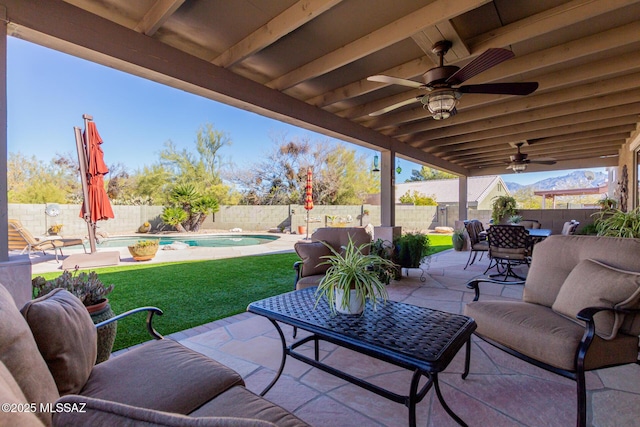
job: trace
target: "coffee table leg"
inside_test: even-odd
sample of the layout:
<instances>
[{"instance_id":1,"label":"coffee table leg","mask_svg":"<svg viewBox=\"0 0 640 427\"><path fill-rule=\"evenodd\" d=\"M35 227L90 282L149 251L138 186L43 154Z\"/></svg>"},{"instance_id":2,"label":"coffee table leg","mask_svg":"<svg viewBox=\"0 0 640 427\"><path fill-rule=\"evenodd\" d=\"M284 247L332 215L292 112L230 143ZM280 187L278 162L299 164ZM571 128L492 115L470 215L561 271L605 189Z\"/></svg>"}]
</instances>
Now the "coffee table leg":
<instances>
[{"instance_id":1,"label":"coffee table leg","mask_svg":"<svg viewBox=\"0 0 640 427\"><path fill-rule=\"evenodd\" d=\"M464 427L468 427L466 423L453 412L445 402L440 389L437 374L432 374L431 377L438 399L445 410L459 425Z\"/></svg>"},{"instance_id":2,"label":"coffee table leg","mask_svg":"<svg viewBox=\"0 0 640 427\"><path fill-rule=\"evenodd\" d=\"M415 370L412 379L410 389L409 399L408 403L409 415L409 427L416 427L416 406L418 398L418 388L420 380L422 376L421 372L419 370Z\"/></svg>"},{"instance_id":3,"label":"coffee table leg","mask_svg":"<svg viewBox=\"0 0 640 427\"><path fill-rule=\"evenodd\" d=\"M283 371L285 365L287 354L287 347L285 338L281 328L275 320L269 319L276 329L281 339L282 347L282 358L280 366L275 377L260 394L260 396L264 396L275 384L281 375Z\"/></svg>"}]
</instances>

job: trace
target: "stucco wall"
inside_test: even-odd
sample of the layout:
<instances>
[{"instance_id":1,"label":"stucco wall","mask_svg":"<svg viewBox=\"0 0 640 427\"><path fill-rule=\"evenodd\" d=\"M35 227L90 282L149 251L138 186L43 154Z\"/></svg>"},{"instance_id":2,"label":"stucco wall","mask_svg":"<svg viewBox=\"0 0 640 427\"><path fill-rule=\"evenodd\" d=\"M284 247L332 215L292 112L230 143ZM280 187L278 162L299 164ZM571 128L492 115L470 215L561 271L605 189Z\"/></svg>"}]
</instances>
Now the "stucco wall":
<instances>
[{"instance_id":1,"label":"stucco wall","mask_svg":"<svg viewBox=\"0 0 640 427\"><path fill-rule=\"evenodd\" d=\"M202 230L228 230L238 227L244 231L261 231L287 229L297 232L299 226L306 226L307 213L302 205L289 206L221 206L219 211L208 218L202 226ZM87 236L87 224L79 217L80 205L60 205L60 216L53 218L45 217L45 204L9 204L9 218L17 218L36 236L44 236L48 226L58 223L63 223L62 236ZM446 206L426 206L396 205L396 225L407 231L426 230L441 226L453 227L459 217L457 204L450 204ZM328 225L331 217L335 218L334 227L338 223L351 226L357 226L371 224L375 226L381 225L379 205L359 205L357 206L316 206L309 212L310 230ZM155 229L163 226L159 218L163 208L159 206L113 206L116 219L98 222L98 231L103 231L110 235L134 233L143 222L150 221ZM538 219L544 228L551 228L555 233L559 233L564 222L573 219L581 221L581 227L594 221L590 214L597 211L592 209L559 209L555 210L518 210L526 219ZM478 219L488 226L491 215L491 210L469 209L468 219ZM345 222L350 217L351 222Z\"/></svg>"}]
</instances>

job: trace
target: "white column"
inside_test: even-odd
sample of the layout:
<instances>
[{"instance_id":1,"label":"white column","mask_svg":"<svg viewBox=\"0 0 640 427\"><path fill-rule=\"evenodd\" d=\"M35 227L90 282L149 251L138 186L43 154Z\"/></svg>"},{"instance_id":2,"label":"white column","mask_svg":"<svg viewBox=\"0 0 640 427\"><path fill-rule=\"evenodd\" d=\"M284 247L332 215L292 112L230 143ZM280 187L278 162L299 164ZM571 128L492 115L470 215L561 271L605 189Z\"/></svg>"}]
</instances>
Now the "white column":
<instances>
[{"instance_id":1,"label":"white column","mask_svg":"<svg viewBox=\"0 0 640 427\"><path fill-rule=\"evenodd\" d=\"M7 140L7 49L7 31L6 8L0 7L0 92L0 178L0 213L0 262L5 262L9 260L8 251L8 206L7 193L8 189L7 180L7 153L8 149Z\"/></svg>"}]
</instances>

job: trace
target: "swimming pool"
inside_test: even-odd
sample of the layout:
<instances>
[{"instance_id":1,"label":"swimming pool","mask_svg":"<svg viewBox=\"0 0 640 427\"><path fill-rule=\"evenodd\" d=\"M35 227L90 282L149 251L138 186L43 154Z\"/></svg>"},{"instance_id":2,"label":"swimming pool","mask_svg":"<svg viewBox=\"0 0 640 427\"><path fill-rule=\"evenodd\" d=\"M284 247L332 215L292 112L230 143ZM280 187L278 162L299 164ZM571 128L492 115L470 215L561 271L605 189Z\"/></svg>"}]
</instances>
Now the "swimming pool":
<instances>
[{"instance_id":1,"label":"swimming pool","mask_svg":"<svg viewBox=\"0 0 640 427\"><path fill-rule=\"evenodd\" d=\"M175 236L171 237L165 236L125 237L119 237L109 238L99 243L97 247L123 247L132 245L141 240L159 240L160 245L168 245L175 242L181 242L193 247L228 247L258 245L268 243L278 239L278 236L264 235L237 235L213 235L191 236Z\"/></svg>"}]
</instances>

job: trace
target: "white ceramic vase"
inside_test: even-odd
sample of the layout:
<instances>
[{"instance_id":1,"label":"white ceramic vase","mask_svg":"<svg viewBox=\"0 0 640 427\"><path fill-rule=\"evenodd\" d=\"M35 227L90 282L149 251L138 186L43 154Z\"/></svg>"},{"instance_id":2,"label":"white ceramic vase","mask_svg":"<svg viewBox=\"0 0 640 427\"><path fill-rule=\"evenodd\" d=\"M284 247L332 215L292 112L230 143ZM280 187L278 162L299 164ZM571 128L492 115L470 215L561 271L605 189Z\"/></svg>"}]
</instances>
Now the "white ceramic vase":
<instances>
[{"instance_id":1,"label":"white ceramic vase","mask_svg":"<svg viewBox=\"0 0 640 427\"><path fill-rule=\"evenodd\" d=\"M340 313L347 314L361 314L364 309L364 303L357 295L356 290L350 290L349 305L344 309L343 304L344 291L341 289L335 289L335 299L336 311Z\"/></svg>"}]
</instances>

